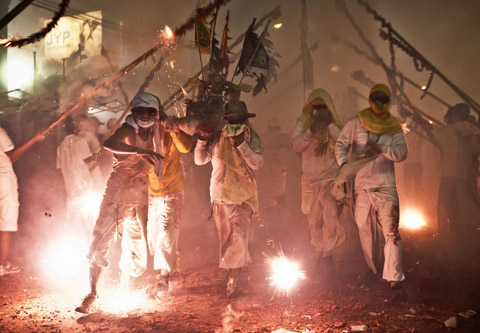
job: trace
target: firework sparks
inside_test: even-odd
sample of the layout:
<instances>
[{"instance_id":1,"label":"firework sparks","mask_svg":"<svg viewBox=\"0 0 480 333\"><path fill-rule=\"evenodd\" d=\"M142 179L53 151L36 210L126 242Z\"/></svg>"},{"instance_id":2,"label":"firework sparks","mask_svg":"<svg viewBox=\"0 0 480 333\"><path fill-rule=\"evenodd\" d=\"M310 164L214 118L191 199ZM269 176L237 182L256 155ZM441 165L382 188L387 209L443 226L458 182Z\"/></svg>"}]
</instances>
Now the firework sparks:
<instances>
[{"instance_id":1,"label":"firework sparks","mask_svg":"<svg viewBox=\"0 0 480 333\"><path fill-rule=\"evenodd\" d=\"M117 313L128 312L139 308L141 304L145 302L148 296L144 290L140 290L133 291L126 288L121 288L108 298L105 303L103 307L105 311L113 313Z\"/></svg>"},{"instance_id":2,"label":"firework sparks","mask_svg":"<svg viewBox=\"0 0 480 333\"><path fill-rule=\"evenodd\" d=\"M52 244L46 252L46 257L40 262L44 265L44 270L50 279L56 283L63 284L71 283L76 280L79 276L86 275L88 271L88 265L85 259L87 251L87 243L85 239L72 237L59 237L57 241Z\"/></svg>"},{"instance_id":3,"label":"firework sparks","mask_svg":"<svg viewBox=\"0 0 480 333\"><path fill-rule=\"evenodd\" d=\"M270 282L270 286L274 287L277 291L289 295L290 291L298 284L299 280L305 279L305 273L299 267L297 263L288 260L283 254L279 256L268 260L270 265L272 274L268 279Z\"/></svg>"},{"instance_id":4,"label":"firework sparks","mask_svg":"<svg viewBox=\"0 0 480 333\"><path fill-rule=\"evenodd\" d=\"M169 26L165 25L165 27L162 31L161 29L161 35L164 41L169 42L171 42L170 43L174 41L174 34L172 30Z\"/></svg>"}]
</instances>

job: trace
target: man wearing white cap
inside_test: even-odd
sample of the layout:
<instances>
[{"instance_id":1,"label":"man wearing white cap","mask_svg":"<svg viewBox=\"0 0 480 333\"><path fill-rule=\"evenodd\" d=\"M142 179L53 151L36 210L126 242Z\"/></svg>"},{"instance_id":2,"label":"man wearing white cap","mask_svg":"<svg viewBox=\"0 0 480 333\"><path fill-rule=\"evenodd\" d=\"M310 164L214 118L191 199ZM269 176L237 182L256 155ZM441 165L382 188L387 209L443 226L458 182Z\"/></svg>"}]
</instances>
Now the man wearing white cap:
<instances>
[{"instance_id":1,"label":"man wearing white cap","mask_svg":"<svg viewBox=\"0 0 480 333\"><path fill-rule=\"evenodd\" d=\"M81 305L75 309L77 312L88 313L97 298L97 284L102 268L108 267L107 255L115 235L118 231L119 223L123 224L122 253L120 261L122 276L129 276L138 277L146 270L147 258L147 249L145 237L148 199L148 173L151 165L158 165L161 161L162 156L154 151L154 127L159 117L165 118L165 114L158 115L161 108L159 99L155 95L148 93L140 93L135 96L131 103L132 114L126 117L125 123L109 138L104 143L104 147L114 153L115 160L112 172L108 180L98 219L94 228L88 256L90 263L90 292L84 299Z\"/></svg>"}]
</instances>

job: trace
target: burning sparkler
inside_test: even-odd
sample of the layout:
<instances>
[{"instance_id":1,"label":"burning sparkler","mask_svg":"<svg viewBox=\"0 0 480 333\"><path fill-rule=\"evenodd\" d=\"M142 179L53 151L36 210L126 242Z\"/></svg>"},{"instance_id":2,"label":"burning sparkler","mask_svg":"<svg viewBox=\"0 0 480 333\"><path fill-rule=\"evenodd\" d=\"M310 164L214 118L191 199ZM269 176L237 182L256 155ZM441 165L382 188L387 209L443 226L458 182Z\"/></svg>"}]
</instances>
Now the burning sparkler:
<instances>
[{"instance_id":1,"label":"burning sparkler","mask_svg":"<svg viewBox=\"0 0 480 333\"><path fill-rule=\"evenodd\" d=\"M174 40L174 34L172 30L169 26L165 25L165 27L162 31L161 29L161 35L164 41L168 43L172 43Z\"/></svg>"},{"instance_id":2,"label":"burning sparkler","mask_svg":"<svg viewBox=\"0 0 480 333\"><path fill-rule=\"evenodd\" d=\"M270 285L277 289L276 290L288 295L301 279L305 279L305 275L304 271L301 271L297 263L290 261L282 254L279 256L268 260L271 267L272 275L268 278L270 281Z\"/></svg>"}]
</instances>

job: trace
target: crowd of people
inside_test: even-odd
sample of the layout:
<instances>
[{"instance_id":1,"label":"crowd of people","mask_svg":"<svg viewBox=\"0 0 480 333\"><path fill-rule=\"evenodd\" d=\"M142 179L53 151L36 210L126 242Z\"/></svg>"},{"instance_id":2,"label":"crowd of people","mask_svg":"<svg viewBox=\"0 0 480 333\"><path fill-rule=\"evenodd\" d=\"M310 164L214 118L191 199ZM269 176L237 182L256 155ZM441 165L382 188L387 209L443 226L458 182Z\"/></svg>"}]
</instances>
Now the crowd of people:
<instances>
[{"instance_id":1,"label":"crowd of people","mask_svg":"<svg viewBox=\"0 0 480 333\"><path fill-rule=\"evenodd\" d=\"M157 96L144 92L136 95L131 102L131 113L114 133L103 141L103 147L114 155L114 163L105 188L99 214L94 225L88 254L90 291L75 311L89 313L98 297L97 285L103 269L109 266L108 253L114 239L122 227L120 270L122 287L129 287L134 279L146 273L154 276L153 291L168 290L171 274L176 265L178 241L184 202L184 184L179 153L193 152L195 165L211 163L210 196L212 213L218 235L219 267L226 272L222 288L227 297L239 295L241 270L252 261L249 247L255 217L267 210L275 220L282 218L277 208L284 203L286 190L285 151L290 148L283 142L289 138L280 132L279 122L273 122L263 142L248 120L256 115L248 112L246 103L232 99L225 106L219 127L202 124L202 118L189 115L183 118L167 116ZM348 240L342 219L350 219L356 224L363 254L369 270L366 279L380 275L389 285L393 299L407 299L407 294L402 286L405 276L402 266L402 242L399 230L400 209L396 183L395 164L406 160L408 150L402 125L389 111L393 95L387 85L378 84L371 88L368 98L369 105L346 123L336 108L331 96L325 89L316 89L311 92L294 127L289 144L294 152L301 156L301 210L307 219L311 242L317 253L316 268L318 275L333 276L334 269L333 251ZM469 109L466 104L458 104L448 109L445 119L446 126L428 128L427 135L441 151L442 171L438 202L438 231L442 241L461 244L480 224L480 202L477 188L479 145L477 128L468 123ZM99 124L93 117L76 117L57 152L57 166L63 173L67 194L67 217L78 219L73 212L76 197L100 183L100 170L97 161L101 145L96 136ZM17 184L10 157L15 150L4 130L0 128L0 275L17 273L20 269L7 261L11 232L17 231L18 205ZM268 194L258 193L257 178L260 183L269 184ZM349 207L354 215L344 213Z\"/></svg>"}]
</instances>

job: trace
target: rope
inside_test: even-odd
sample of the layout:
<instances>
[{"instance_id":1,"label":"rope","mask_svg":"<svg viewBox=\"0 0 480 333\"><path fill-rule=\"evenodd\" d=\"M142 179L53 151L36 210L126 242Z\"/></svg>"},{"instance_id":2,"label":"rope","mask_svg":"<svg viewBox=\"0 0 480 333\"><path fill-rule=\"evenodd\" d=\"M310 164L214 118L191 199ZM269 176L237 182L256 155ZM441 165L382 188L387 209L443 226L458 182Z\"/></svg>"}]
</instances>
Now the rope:
<instances>
[{"instance_id":1,"label":"rope","mask_svg":"<svg viewBox=\"0 0 480 333\"><path fill-rule=\"evenodd\" d=\"M8 39L0 44L5 47L18 47L20 48L26 45L34 43L39 41L43 39L49 32L55 28L60 18L64 16L71 0L62 0L59 6L59 10L55 14L50 22L44 28L37 32L25 38L14 40Z\"/></svg>"}]
</instances>

